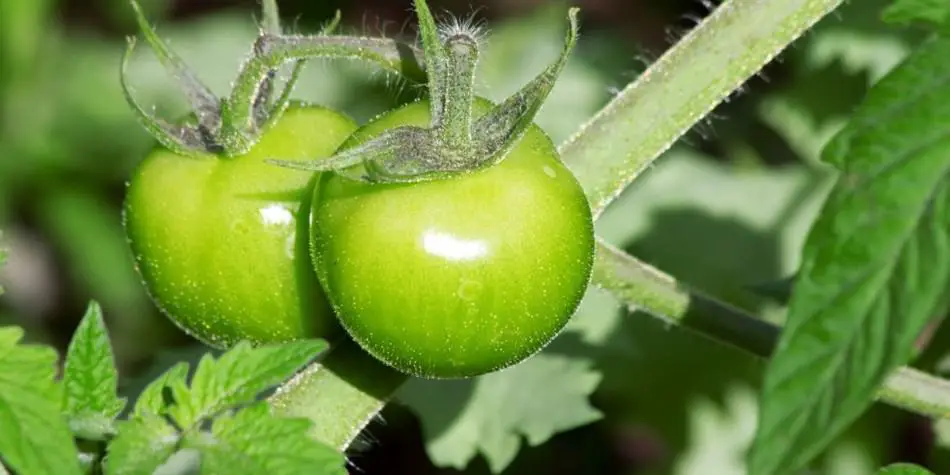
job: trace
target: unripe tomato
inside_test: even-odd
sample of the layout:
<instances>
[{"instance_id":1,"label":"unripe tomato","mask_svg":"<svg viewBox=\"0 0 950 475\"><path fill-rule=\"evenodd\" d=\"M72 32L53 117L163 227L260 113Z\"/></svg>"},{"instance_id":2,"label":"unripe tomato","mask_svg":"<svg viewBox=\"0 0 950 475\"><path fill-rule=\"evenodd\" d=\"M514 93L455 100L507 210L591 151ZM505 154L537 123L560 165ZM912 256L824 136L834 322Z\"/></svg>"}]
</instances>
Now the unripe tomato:
<instances>
[{"instance_id":1,"label":"unripe tomato","mask_svg":"<svg viewBox=\"0 0 950 475\"><path fill-rule=\"evenodd\" d=\"M327 157L357 128L352 120L327 108L295 105L290 107L249 153L235 158L193 158L181 156L158 146L138 166L129 182L125 206L125 225L137 267L151 296L162 310L187 333L212 346L225 348L242 339L260 343L330 335L338 326L315 277L307 250L308 222L314 175L267 164L264 160L279 157L301 159Z\"/></svg>"},{"instance_id":2,"label":"unripe tomato","mask_svg":"<svg viewBox=\"0 0 950 475\"><path fill-rule=\"evenodd\" d=\"M541 129L533 125L500 164L461 177L408 184L368 184L326 172L315 192L311 230L311 244L315 268L341 323L356 342L381 361L408 374L431 378L455 378L476 376L515 364L540 350L566 325L582 298L590 278L594 248L593 219L585 195L575 178L560 161L554 145ZM419 102L388 112L354 133L342 148L358 145L393 127L406 125L429 126L429 104ZM476 116L485 112L490 104L481 98L475 105Z\"/></svg>"}]
</instances>

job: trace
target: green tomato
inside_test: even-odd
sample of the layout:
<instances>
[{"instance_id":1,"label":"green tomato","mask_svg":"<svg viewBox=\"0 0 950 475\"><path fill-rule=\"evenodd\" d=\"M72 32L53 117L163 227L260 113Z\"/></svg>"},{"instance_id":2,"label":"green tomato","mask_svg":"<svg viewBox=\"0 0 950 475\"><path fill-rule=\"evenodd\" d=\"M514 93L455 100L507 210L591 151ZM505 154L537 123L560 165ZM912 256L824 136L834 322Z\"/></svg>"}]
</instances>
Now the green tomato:
<instances>
[{"instance_id":1,"label":"green tomato","mask_svg":"<svg viewBox=\"0 0 950 475\"><path fill-rule=\"evenodd\" d=\"M426 378L460 378L476 376L518 363L543 348L566 325L582 298L591 276L594 246L593 219L585 195L572 173L561 163L552 141L534 124L499 165L456 178L409 184L367 184L327 172L315 190L311 228L311 253L317 273L343 327L357 343L376 358L405 373ZM406 125L429 126L429 104L418 102L382 115L353 134L341 148L353 147L393 127ZM488 110L489 102L480 98L474 110L478 116Z\"/></svg>"},{"instance_id":2,"label":"green tomato","mask_svg":"<svg viewBox=\"0 0 950 475\"><path fill-rule=\"evenodd\" d=\"M244 338L257 344L309 337L327 337L339 328L313 271L307 248L308 222L314 175L271 165L263 161L274 157L298 159L328 157L357 127L352 120L327 108L295 105L290 107L249 153L235 158L203 157L183 157L158 146L138 166L128 186L125 208L125 225L137 267L153 300L182 329L210 346L225 348Z\"/></svg>"}]
</instances>

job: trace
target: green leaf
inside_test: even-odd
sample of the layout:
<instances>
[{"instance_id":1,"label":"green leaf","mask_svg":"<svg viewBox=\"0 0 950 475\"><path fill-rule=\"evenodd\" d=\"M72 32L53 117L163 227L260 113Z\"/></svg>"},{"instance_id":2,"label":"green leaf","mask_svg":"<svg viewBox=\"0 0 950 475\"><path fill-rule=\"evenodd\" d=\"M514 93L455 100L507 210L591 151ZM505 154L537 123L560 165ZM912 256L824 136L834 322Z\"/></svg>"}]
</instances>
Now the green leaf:
<instances>
[{"instance_id":1,"label":"green leaf","mask_svg":"<svg viewBox=\"0 0 950 475\"><path fill-rule=\"evenodd\" d=\"M950 39L931 39L874 87L853 118L825 150L823 158L842 172L807 240L784 331L766 375L757 435L750 454L750 475L790 473L804 466L870 406L874 393L888 373L911 359L914 342L931 318L944 312L950 257L950 208L950 192L945 177L950 168L950 139L944 127L950 120L950 62L945 60Z\"/></svg>"},{"instance_id":2,"label":"green leaf","mask_svg":"<svg viewBox=\"0 0 950 475\"><path fill-rule=\"evenodd\" d=\"M117 397L117 385L118 377L111 346L100 306L95 302L90 302L86 313L75 332L68 348L63 377L65 396L64 406L73 432L80 437L92 440L103 440L113 432L112 422L125 406L125 399Z\"/></svg>"},{"instance_id":3,"label":"green leaf","mask_svg":"<svg viewBox=\"0 0 950 475\"><path fill-rule=\"evenodd\" d=\"M19 473L34 475L80 474L78 454L68 427L60 412L62 398L61 389L54 379L56 369L57 353L51 348L37 345L17 344L23 336L23 330L16 327L0 328L0 455L7 466Z\"/></svg>"},{"instance_id":4,"label":"green leaf","mask_svg":"<svg viewBox=\"0 0 950 475\"><path fill-rule=\"evenodd\" d=\"M913 464L903 463L897 463L885 467L878 471L878 475L932 475L934 473L924 468Z\"/></svg>"},{"instance_id":5,"label":"green leaf","mask_svg":"<svg viewBox=\"0 0 950 475\"><path fill-rule=\"evenodd\" d=\"M187 387L181 379L170 379L168 383L176 404L167 411L183 429L191 428L225 409L252 402L258 394L286 380L320 352L327 348L326 342L319 340L305 340L253 348L248 342L241 342L216 359L207 354L200 361L191 380L191 388Z\"/></svg>"},{"instance_id":6,"label":"green leaf","mask_svg":"<svg viewBox=\"0 0 950 475\"><path fill-rule=\"evenodd\" d=\"M146 386L139 395L136 401L134 412L135 415L155 414L165 414L165 402L162 394L166 387L170 387L174 384L184 384L188 375L189 367L188 363L184 362L180 362L175 364Z\"/></svg>"},{"instance_id":7,"label":"green leaf","mask_svg":"<svg viewBox=\"0 0 950 475\"><path fill-rule=\"evenodd\" d=\"M602 414L590 405L588 398L600 382L600 375L590 368L590 362L579 358L543 352L516 366L469 380L433 381L418 379L410 380L400 393L399 398L415 410L421 418L429 456L436 465L463 469L479 453L485 456L492 471L498 474L511 463L520 449L522 435L530 445L539 445L558 433L590 423L600 418Z\"/></svg>"},{"instance_id":8,"label":"green leaf","mask_svg":"<svg viewBox=\"0 0 950 475\"><path fill-rule=\"evenodd\" d=\"M281 474L346 475L344 455L308 437L311 421L300 418L280 418L272 416L267 404L259 403L234 413L217 418L212 425L210 437L206 434L201 434L194 438L186 441L186 446L199 449L201 453L201 473L210 475L223 473L248 475L272 473Z\"/></svg>"},{"instance_id":9,"label":"green leaf","mask_svg":"<svg viewBox=\"0 0 950 475\"><path fill-rule=\"evenodd\" d=\"M950 3L945 0L896 0L882 12L881 19L886 22L898 24L905 24L921 22L933 25L942 25L947 18L950 11Z\"/></svg>"},{"instance_id":10,"label":"green leaf","mask_svg":"<svg viewBox=\"0 0 950 475\"><path fill-rule=\"evenodd\" d=\"M179 436L175 428L169 425L164 418L154 414L143 414L134 417L127 421L121 421L117 423L118 433L108 446L108 455L105 463L108 475L151 475L176 452Z\"/></svg>"},{"instance_id":11,"label":"green leaf","mask_svg":"<svg viewBox=\"0 0 950 475\"><path fill-rule=\"evenodd\" d=\"M314 463L313 449L303 448L288 435L300 433L310 443L333 454L332 449L325 448L305 437L310 421L286 421L267 416L265 405L244 415L229 415L228 411L240 405L253 402L258 394L285 380L327 346L323 340L284 343L253 348L246 342L241 342L218 358L206 354L198 364L189 386L187 380L189 365L185 361L174 365L145 387L138 397L131 419L118 425L119 434L110 446L108 462L111 470L125 474L149 474L165 463L174 464L171 459L182 445L190 445L181 439L178 428L187 433L186 439L194 449L197 440L208 450L257 450L240 445L254 442L264 448L275 444L298 456L307 463ZM243 466L231 467L230 473L267 473L252 470L258 460L240 456ZM220 415L212 424L211 434L201 430L203 422ZM221 446L233 443L228 449L215 448L206 441L216 439ZM178 426L173 426L164 418L169 414ZM286 473L276 464L273 473ZM169 392L174 401L165 401ZM258 432L249 431L256 423ZM283 434L286 438L277 440Z\"/></svg>"}]
</instances>

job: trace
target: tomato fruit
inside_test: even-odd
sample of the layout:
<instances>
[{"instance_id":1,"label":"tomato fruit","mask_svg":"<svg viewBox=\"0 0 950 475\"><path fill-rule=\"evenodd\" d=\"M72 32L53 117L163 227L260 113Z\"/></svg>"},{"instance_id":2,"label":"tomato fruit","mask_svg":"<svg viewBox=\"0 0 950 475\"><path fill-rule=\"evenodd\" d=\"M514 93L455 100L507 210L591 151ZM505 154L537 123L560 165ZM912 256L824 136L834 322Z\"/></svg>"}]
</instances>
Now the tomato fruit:
<instances>
[{"instance_id":1,"label":"tomato fruit","mask_svg":"<svg viewBox=\"0 0 950 475\"><path fill-rule=\"evenodd\" d=\"M357 127L351 119L326 108L293 104L248 153L230 159L211 155L200 158L185 157L158 146L139 164L128 185L125 207L125 225L137 267L154 302L183 330L209 345L224 348L244 339L259 343L330 335L338 326L314 273L308 253L308 220L314 175L268 165L264 160L276 157L327 158Z\"/></svg>"},{"instance_id":2,"label":"tomato fruit","mask_svg":"<svg viewBox=\"0 0 950 475\"><path fill-rule=\"evenodd\" d=\"M325 173L315 190L311 228L311 251L316 271L344 329L368 352L388 365L409 374L429 378L458 378L475 376L510 366L538 352L566 325L582 298L590 278L594 245L593 225L589 205L577 180L560 161L551 140L534 124L501 163L473 173L446 179L408 184L371 184L346 178L336 173ZM354 133L340 149L359 145L391 128L406 125L425 127L430 123L429 105L424 100L384 114ZM489 102L479 98L473 109L477 117L489 110Z\"/></svg>"}]
</instances>

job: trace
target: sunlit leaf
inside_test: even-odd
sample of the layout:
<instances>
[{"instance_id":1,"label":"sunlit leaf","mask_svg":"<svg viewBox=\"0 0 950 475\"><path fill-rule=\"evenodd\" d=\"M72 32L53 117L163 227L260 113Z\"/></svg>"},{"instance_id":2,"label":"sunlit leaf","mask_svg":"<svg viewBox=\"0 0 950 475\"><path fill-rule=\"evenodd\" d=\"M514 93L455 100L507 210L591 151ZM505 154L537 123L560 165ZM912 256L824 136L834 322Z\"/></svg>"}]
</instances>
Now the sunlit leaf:
<instances>
[{"instance_id":1,"label":"sunlit leaf","mask_svg":"<svg viewBox=\"0 0 950 475\"><path fill-rule=\"evenodd\" d=\"M928 42L873 88L848 125L826 149L823 158L842 172L804 246L803 261L794 289L785 328L768 370L763 392L760 423L750 457L750 475L791 473L804 466L870 406L877 388L889 372L911 359L914 342L931 318L942 313L950 269L950 191L945 177L950 166L950 141L944 128L950 117L950 63L944 59L950 40L936 39Z\"/></svg>"}]
</instances>

